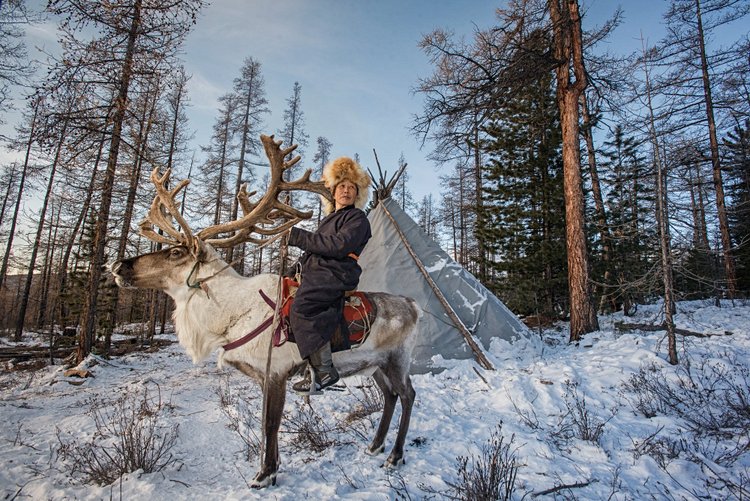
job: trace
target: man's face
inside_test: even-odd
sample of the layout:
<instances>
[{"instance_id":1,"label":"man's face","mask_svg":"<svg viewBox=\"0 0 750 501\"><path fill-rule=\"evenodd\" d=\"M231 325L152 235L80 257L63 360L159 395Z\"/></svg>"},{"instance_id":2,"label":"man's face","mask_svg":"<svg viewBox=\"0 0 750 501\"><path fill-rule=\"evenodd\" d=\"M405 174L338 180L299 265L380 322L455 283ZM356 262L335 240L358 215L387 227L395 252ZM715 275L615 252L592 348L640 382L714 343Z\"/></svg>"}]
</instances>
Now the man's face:
<instances>
[{"instance_id":1,"label":"man's face","mask_svg":"<svg viewBox=\"0 0 750 501\"><path fill-rule=\"evenodd\" d=\"M334 199L336 203L336 209L346 206L354 204L357 194L357 186L353 183L347 180L344 180L336 186L334 193Z\"/></svg>"}]
</instances>

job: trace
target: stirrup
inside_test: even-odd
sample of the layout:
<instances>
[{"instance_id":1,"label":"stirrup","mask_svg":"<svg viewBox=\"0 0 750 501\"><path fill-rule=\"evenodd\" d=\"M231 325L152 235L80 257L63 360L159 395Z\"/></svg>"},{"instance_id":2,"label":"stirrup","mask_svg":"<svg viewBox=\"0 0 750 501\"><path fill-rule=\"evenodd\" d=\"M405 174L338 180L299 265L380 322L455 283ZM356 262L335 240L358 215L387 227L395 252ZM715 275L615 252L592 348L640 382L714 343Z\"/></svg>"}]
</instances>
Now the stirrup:
<instances>
[{"instance_id":1,"label":"stirrup","mask_svg":"<svg viewBox=\"0 0 750 501\"><path fill-rule=\"evenodd\" d=\"M320 395L325 390L343 391L342 387L333 386L338 382L340 378L337 371L333 367L330 373L324 373L323 377L319 379L313 367L309 365L304 378L293 385L292 388L298 394L307 396L312 395Z\"/></svg>"}]
</instances>

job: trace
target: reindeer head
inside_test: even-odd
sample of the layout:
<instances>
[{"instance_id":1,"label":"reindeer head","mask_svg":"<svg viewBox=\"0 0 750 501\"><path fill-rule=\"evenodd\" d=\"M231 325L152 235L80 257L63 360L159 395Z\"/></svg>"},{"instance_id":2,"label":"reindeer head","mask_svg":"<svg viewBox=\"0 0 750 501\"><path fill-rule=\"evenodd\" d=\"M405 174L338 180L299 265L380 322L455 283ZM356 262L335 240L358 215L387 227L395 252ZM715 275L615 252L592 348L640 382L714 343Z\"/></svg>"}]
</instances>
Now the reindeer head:
<instances>
[{"instance_id":1,"label":"reindeer head","mask_svg":"<svg viewBox=\"0 0 750 501\"><path fill-rule=\"evenodd\" d=\"M111 271L120 287L151 288L167 290L179 283L185 283L197 266L203 263L222 260L214 249L232 247L246 241L263 246L302 220L310 218L313 213L300 211L278 199L281 192L302 191L313 192L331 199L331 195L322 182L310 181L310 168L296 181L283 181L283 173L300 161L300 156L285 160L295 149L297 144L283 150L273 136L261 135L261 140L270 163L270 180L265 194L256 203L249 200L256 192L247 193L246 185L242 186L237 196L244 215L236 220L211 226L194 233L182 215L176 197L189 184L189 180L182 180L172 189L167 188L171 171L167 170L163 175L159 175L158 168L153 170L150 178L156 189L156 194L146 217L139 225L139 233L155 242L168 245L166 249L115 263L111 266Z\"/></svg>"},{"instance_id":2,"label":"reindeer head","mask_svg":"<svg viewBox=\"0 0 750 501\"><path fill-rule=\"evenodd\" d=\"M110 266L110 270L113 275L118 286L125 288L142 288L164 290L168 289L170 285L178 282L185 272L189 273L189 268L194 265L195 259L186 246L175 246L170 248L136 257L115 262Z\"/></svg>"}]
</instances>

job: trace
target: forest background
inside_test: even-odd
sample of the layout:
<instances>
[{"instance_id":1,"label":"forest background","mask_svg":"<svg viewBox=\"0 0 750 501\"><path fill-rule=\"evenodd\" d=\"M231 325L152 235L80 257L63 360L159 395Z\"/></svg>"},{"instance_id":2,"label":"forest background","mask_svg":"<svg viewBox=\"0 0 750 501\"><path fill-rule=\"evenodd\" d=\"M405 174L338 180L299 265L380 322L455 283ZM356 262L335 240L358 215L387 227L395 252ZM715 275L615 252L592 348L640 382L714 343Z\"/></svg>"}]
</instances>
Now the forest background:
<instances>
[{"instance_id":1,"label":"forest background","mask_svg":"<svg viewBox=\"0 0 750 501\"><path fill-rule=\"evenodd\" d=\"M419 195L430 176L419 164L401 177L393 196L431 236L518 314L540 320L569 318L572 341L596 328L596 311L632 310L663 295L668 305L678 298L745 298L750 290L750 44L746 27L750 2L737 0L673 0L659 4L663 36L651 43L645 33L639 51L622 53L610 42L626 20L625 13L614 6L599 23L590 22L577 1L516 0L499 3L494 20L465 37L440 27L414 41L431 69L410 84L421 105L401 134L425 146L426 162L440 168L438 192ZM334 144L322 126L308 136L305 93L287 66L289 92L278 127L269 131L269 94L264 75L275 63L254 58L252 47L236 48L236 75L216 101L210 132L197 147L189 118L191 76L186 70L185 42L214 6L200 0L153 2L146 0L51 0L43 11L22 0L0 2L0 118L15 129L2 138L10 152L0 166L2 266L0 270L0 327L20 341L24 329L49 330L52 340L67 328L78 335L79 360L93 349L108 352L112 329L119 323L142 323L145 337L164 329L172 303L160 293L128 294L116 289L101 268L105 263L158 248L135 231L154 195L147 177L154 168L174 170L173 178L192 180L181 205L193 228L217 224L238 218L236 195L243 183L262 192L267 169L258 134L273 131L286 144L299 144L304 166L318 172L334 154ZM244 275L280 269L278 249L247 245L228 250L225 257ZM42 71L30 58L24 32L49 21L56 25L56 48L47 50ZM374 169L368 148L377 147L390 158L401 145L379 144L336 146ZM310 227L319 219L320 204L312 196L294 202L316 212ZM365 118L338 113L332 122L349 128ZM403 154L388 170L408 162ZM344 79L347 75L321 75L321 79Z\"/></svg>"}]
</instances>

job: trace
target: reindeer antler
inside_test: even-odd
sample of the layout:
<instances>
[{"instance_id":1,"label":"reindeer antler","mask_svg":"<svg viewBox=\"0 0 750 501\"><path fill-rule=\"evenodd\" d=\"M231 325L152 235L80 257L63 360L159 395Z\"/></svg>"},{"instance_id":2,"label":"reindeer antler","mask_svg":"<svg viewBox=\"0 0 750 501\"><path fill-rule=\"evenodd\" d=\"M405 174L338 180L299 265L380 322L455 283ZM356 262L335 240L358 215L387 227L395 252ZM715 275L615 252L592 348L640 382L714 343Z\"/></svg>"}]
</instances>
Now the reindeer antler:
<instances>
[{"instance_id":1,"label":"reindeer antler","mask_svg":"<svg viewBox=\"0 0 750 501\"><path fill-rule=\"evenodd\" d=\"M167 170L163 176L159 176L158 167L151 172L150 178L155 187L157 192L146 217L139 225L140 233L144 236L156 242L172 245L184 245L191 249L195 240L191 229L180 213L179 205L175 200L176 195L189 184L189 180L181 180L174 189L169 190L167 186L172 169ZM173 225L172 219L176 220L181 230L176 230ZM154 232L154 227L161 229L165 234Z\"/></svg>"},{"instance_id":2,"label":"reindeer antler","mask_svg":"<svg viewBox=\"0 0 750 501\"><path fill-rule=\"evenodd\" d=\"M190 181L184 179L173 190L168 190L165 186L169 178L170 170L160 177L156 168L150 177L158 192L146 218L140 225L141 234L152 240L164 243L185 245L192 249L195 239L206 242L217 248L231 247L243 242L251 242L257 244L265 244L271 237L288 229L304 219L310 219L312 212L299 210L278 200L281 192L298 191L307 191L319 194L331 200L331 195L322 181L310 181L311 169L307 170L300 178L294 181L284 181L283 172L293 167L300 159L300 155L288 160L284 159L298 147L293 145L285 149L281 148L282 141L276 141L273 136L261 135L261 140L270 163L271 175L266 193L254 204L249 198L256 192L248 193L246 185L242 186L237 196L239 204L243 212L243 216L237 220L208 227L194 235L179 212L175 197ZM175 229L166 214L173 216L182 230ZM162 229L169 237L154 232L153 226ZM229 234L223 238L218 236L223 234ZM257 239L253 234L262 235Z\"/></svg>"}]
</instances>

